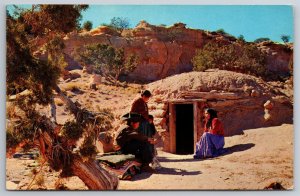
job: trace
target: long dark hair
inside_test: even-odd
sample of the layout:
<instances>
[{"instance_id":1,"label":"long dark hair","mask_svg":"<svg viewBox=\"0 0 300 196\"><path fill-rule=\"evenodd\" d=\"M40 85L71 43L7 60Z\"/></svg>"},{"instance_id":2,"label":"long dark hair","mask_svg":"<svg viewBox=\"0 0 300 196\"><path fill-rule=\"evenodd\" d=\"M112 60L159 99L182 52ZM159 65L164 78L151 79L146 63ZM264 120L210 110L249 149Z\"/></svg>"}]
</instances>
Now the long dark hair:
<instances>
[{"instance_id":1,"label":"long dark hair","mask_svg":"<svg viewBox=\"0 0 300 196\"><path fill-rule=\"evenodd\" d=\"M214 118L217 118L217 111L211 108L208 108L204 110L210 114L210 118L207 120L206 124L206 128L209 129L211 127L212 121Z\"/></svg>"},{"instance_id":2,"label":"long dark hair","mask_svg":"<svg viewBox=\"0 0 300 196\"><path fill-rule=\"evenodd\" d=\"M149 97L147 98L151 97L152 94L151 93L149 90L146 90L142 92L141 95L142 96Z\"/></svg>"}]
</instances>

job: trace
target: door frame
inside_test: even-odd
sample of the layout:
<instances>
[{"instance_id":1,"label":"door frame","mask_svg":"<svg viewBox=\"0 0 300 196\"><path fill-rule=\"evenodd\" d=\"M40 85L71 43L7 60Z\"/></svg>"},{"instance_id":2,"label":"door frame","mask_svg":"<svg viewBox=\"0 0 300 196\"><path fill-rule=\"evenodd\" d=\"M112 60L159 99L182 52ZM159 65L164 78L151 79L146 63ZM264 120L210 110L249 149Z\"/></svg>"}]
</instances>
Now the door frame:
<instances>
[{"instance_id":1,"label":"door frame","mask_svg":"<svg viewBox=\"0 0 300 196\"><path fill-rule=\"evenodd\" d=\"M196 149L196 144L198 140L202 134L203 131L201 131L203 127L200 120L203 115L203 105L205 105L206 100L201 99L199 100L181 100L173 101L169 102L169 120L170 148L170 152L175 154L176 152L176 105L181 104L193 104L193 112L194 120L193 118L194 125L193 129L194 141L194 153Z\"/></svg>"}]
</instances>

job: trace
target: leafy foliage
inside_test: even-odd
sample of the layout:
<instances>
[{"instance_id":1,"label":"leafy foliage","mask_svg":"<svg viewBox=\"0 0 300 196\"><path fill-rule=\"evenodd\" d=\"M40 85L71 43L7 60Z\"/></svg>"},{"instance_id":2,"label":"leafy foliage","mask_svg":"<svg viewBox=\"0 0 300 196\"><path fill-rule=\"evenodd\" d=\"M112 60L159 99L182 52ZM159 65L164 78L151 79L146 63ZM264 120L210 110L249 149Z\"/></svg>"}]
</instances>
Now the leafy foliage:
<instances>
[{"instance_id":1,"label":"leafy foliage","mask_svg":"<svg viewBox=\"0 0 300 196\"><path fill-rule=\"evenodd\" d=\"M8 149L12 148L16 148L21 142L22 141L21 139L23 138L18 137L20 136L16 134L15 135L14 130L12 123L7 129L6 134L6 148Z\"/></svg>"},{"instance_id":2,"label":"leafy foliage","mask_svg":"<svg viewBox=\"0 0 300 196\"><path fill-rule=\"evenodd\" d=\"M83 127L78 122L74 121L67 121L63 126L61 130L61 135L67 139L77 140L82 136L83 132Z\"/></svg>"},{"instance_id":3,"label":"leafy foliage","mask_svg":"<svg viewBox=\"0 0 300 196\"><path fill-rule=\"evenodd\" d=\"M128 55L128 56L125 60L125 55L124 50L123 48L119 49L116 49L109 45L105 44L93 44L85 46L84 50L79 55L78 60L87 64L93 64L95 67L95 72L99 74L112 76L115 80L118 80L120 75L128 73L132 71L136 68L138 60L136 56L132 54Z\"/></svg>"},{"instance_id":4,"label":"leafy foliage","mask_svg":"<svg viewBox=\"0 0 300 196\"><path fill-rule=\"evenodd\" d=\"M227 34L224 29L219 29L215 32L222 34L222 35L226 35Z\"/></svg>"},{"instance_id":5,"label":"leafy foliage","mask_svg":"<svg viewBox=\"0 0 300 196\"><path fill-rule=\"evenodd\" d=\"M243 35L239 35L238 38L239 41L245 42L245 39Z\"/></svg>"},{"instance_id":6,"label":"leafy foliage","mask_svg":"<svg viewBox=\"0 0 300 196\"><path fill-rule=\"evenodd\" d=\"M40 124L40 120L43 118L35 111L35 107L36 106L32 105L30 97L21 96L20 98L16 100L16 103L12 106L21 108L25 112L15 114L13 118L8 122L8 126L6 138L7 139L6 143L7 149L12 149L18 147L21 143L23 146L32 147L33 143L37 136L41 127L44 127Z\"/></svg>"},{"instance_id":7,"label":"leafy foliage","mask_svg":"<svg viewBox=\"0 0 300 196\"><path fill-rule=\"evenodd\" d=\"M87 21L83 23L83 29L87 31L90 31L91 30L93 25L91 21Z\"/></svg>"},{"instance_id":8,"label":"leafy foliage","mask_svg":"<svg viewBox=\"0 0 300 196\"><path fill-rule=\"evenodd\" d=\"M84 157L90 158L96 155L97 153L97 151L95 145L93 145L94 141L93 137L85 137L85 138L82 145L81 146L79 150L80 154Z\"/></svg>"},{"instance_id":9,"label":"leafy foliage","mask_svg":"<svg viewBox=\"0 0 300 196\"><path fill-rule=\"evenodd\" d=\"M119 31L122 31L124 29L128 29L130 25L129 20L127 18L119 17L113 17L111 20L109 25Z\"/></svg>"},{"instance_id":10,"label":"leafy foliage","mask_svg":"<svg viewBox=\"0 0 300 196\"><path fill-rule=\"evenodd\" d=\"M35 58L31 53L28 42L24 33L24 26L18 24L13 18L8 15L7 18L7 69L6 73L7 91L7 95L14 94L27 89L33 92L31 97L32 101L41 104L48 104L52 95L52 90L56 84L59 76L59 68L53 65Z\"/></svg>"},{"instance_id":11,"label":"leafy foliage","mask_svg":"<svg viewBox=\"0 0 300 196\"><path fill-rule=\"evenodd\" d=\"M56 126L49 118L40 114L37 109L37 103L43 106L47 105L53 101L53 91L61 92L57 85L61 67L64 65L64 53L63 55L64 44L62 38L65 34L76 29L79 23L81 11L88 7L84 5L37 5L32 7L32 10L22 10L14 17L10 16L7 11L7 25L6 29L7 46L6 83L8 96L18 94L14 100L9 103L18 109L10 110L7 134L7 151L17 147L20 143L23 145L27 144L34 145L38 139L41 152L46 157L50 167L58 171L62 171L62 176L67 176L73 174L70 170L73 158L80 156L72 151L74 141L82 137L87 138L91 137L95 139L99 131L110 128L113 117L105 115L102 113L97 115L77 106L75 109L70 107L74 115L74 120L67 122L60 130L60 126ZM48 59L42 60L37 58L32 54L37 47L33 41L36 38L41 38L46 42L44 49L47 51ZM20 92L26 90L26 95L20 95ZM66 105L70 106L72 102L66 98L70 102ZM95 143L90 143L90 145L95 145Z\"/></svg>"},{"instance_id":12,"label":"leafy foliage","mask_svg":"<svg viewBox=\"0 0 300 196\"><path fill-rule=\"evenodd\" d=\"M63 50L65 47L65 45L61 36L55 35L47 44L46 42L46 46L45 46L48 53L48 62L53 65L58 67L61 69L65 68L67 65L67 63L64 56Z\"/></svg>"},{"instance_id":13,"label":"leafy foliage","mask_svg":"<svg viewBox=\"0 0 300 196\"><path fill-rule=\"evenodd\" d=\"M114 115L111 110L106 108L102 109L99 108L98 110L99 110L96 114L96 120L95 124L97 125L97 128L99 132L105 132L110 130L114 127L112 127L112 123L114 119Z\"/></svg>"},{"instance_id":14,"label":"leafy foliage","mask_svg":"<svg viewBox=\"0 0 300 196\"><path fill-rule=\"evenodd\" d=\"M268 38L259 38L255 40L254 39L254 43L258 43L266 41L270 41L270 39Z\"/></svg>"},{"instance_id":15,"label":"leafy foliage","mask_svg":"<svg viewBox=\"0 0 300 196\"><path fill-rule=\"evenodd\" d=\"M288 43L291 37L287 35L281 35L281 38L284 43Z\"/></svg>"},{"instance_id":16,"label":"leafy foliage","mask_svg":"<svg viewBox=\"0 0 300 196\"><path fill-rule=\"evenodd\" d=\"M234 71L238 72L245 73L257 76L266 77L268 73L265 62L265 57L263 53L253 44L244 44L237 42L230 44L225 45L223 44L219 44L215 42L210 42L204 46L203 49L197 50L196 54L192 60L194 66L194 70L199 71L203 71L212 68L216 68Z\"/></svg>"},{"instance_id":17,"label":"leafy foliage","mask_svg":"<svg viewBox=\"0 0 300 196\"><path fill-rule=\"evenodd\" d=\"M87 9L89 5L49 5L44 4L40 5L33 5L31 10L27 10L23 11L19 14L20 16L18 20L26 25L26 28L30 34L43 36L48 35L53 32L58 33L67 33L75 29L79 29L79 22L81 19L81 12Z\"/></svg>"},{"instance_id":18,"label":"leafy foliage","mask_svg":"<svg viewBox=\"0 0 300 196\"><path fill-rule=\"evenodd\" d=\"M112 128L112 123L114 119L114 115L110 109L100 109L99 107L99 112L95 113L95 117L94 122L89 124L86 128L84 140L82 144L79 149L80 155L86 158L90 158L94 157L97 153L97 150L95 146L95 143L98 138L99 133L102 132L106 132L111 130Z\"/></svg>"},{"instance_id":19,"label":"leafy foliage","mask_svg":"<svg viewBox=\"0 0 300 196\"><path fill-rule=\"evenodd\" d=\"M172 29L168 31L161 36L165 37L164 41L173 41L177 39L181 39L179 38L183 37L183 33L182 29Z\"/></svg>"}]
</instances>

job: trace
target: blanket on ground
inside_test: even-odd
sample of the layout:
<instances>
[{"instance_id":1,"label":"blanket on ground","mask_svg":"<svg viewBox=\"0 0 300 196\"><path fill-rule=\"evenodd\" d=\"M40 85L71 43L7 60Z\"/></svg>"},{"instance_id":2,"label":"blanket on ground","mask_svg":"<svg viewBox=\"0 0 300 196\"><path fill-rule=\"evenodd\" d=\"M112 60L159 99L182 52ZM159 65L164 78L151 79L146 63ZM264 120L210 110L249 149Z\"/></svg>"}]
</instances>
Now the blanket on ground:
<instances>
[{"instance_id":1,"label":"blanket on ground","mask_svg":"<svg viewBox=\"0 0 300 196\"><path fill-rule=\"evenodd\" d=\"M119 154L106 154L102 155L97 155L96 160L100 166L109 172L115 175L120 179L125 180L129 180L135 175L140 172L141 163L140 163L136 160L134 155L128 154L129 155Z\"/></svg>"}]
</instances>

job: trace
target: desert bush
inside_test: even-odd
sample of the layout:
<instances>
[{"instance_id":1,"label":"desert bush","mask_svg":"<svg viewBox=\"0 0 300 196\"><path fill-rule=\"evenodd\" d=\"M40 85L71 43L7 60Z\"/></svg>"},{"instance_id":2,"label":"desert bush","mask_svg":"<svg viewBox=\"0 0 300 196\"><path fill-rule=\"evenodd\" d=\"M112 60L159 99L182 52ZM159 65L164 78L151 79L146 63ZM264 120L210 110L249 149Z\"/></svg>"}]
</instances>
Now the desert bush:
<instances>
[{"instance_id":1,"label":"desert bush","mask_svg":"<svg viewBox=\"0 0 300 196\"><path fill-rule=\"evenodd\" d=\"M222 69L239 72L262 77L266 79L268 77L269 73L266 67L265 61L266 57L254 44L244 44L236 42L231 44L226 45L214 42L210 42L203 47L203 48L196 51L196 54L192 60L193 65L195 71L205 71L206 69L217 68Z\"/></svg>"},{"instance_id":2,"label":"desert bush","mask_svg":"<svg viewBox=\"0 0 300 196\"><path fill-rule=\"evenodd\" d=\"M60 99L55 98L54 100L55 104L55 105L59 106L63 106L64 104L64 102Z\"/></svg>"},{"instance_id":3,"label":"desert bush","mask_svg":"<svg viewBox=\"0 0 300 196\"><path fill-rule=\"evenodd\" d=\"M224 29L218 29L216 32L220 34L225 35L227 34Z\"/></svg>"},{"instance_id":4,"label":"desert bush","mask_svg":"<svg viewBox=\"0 0 300 196\"><path fill-rule=\"evenodd\" d=\"M91 30L93 25L91 21L87 21L83 23L83 29L87 31L90 31Z\"/></svg>"},{"instance_id":5,"label":"desert bush","mask_svg":"<svg viewBox=\"0 0 300 196\"><path fill-rule=\"evenodd\" d=\"M281 35L281 38L284 43L288 43L291 37L287 35Z\"/></svg>"},{"instance_id":6,"label":"desert bush","mask_svg":"<svg viewBox=\"0 0 300 196\"><path fill-rule=\"evenodd\" d=\"M255 40L254 39L254 43L258 43L266 41L270 41L270 39L268 38L259 38Z\"/></svg>"},{"instance_id":7,"label":"desert bush","mask_svg":"<svg viewBox=\"0 0 300 196\"><path fill-rule=\"evenodd\" d=\"M81 155L81 156L86 157L86 158L95 156L97 154L97 150L95 145L94 144L93 145L94 141L93 137L85 137L85 138L82 145L80 146L79 151Z\"/></svg>"},{"instance_id":8,"label":"desert bush","mask_svg":"<svg viewBox=\"0 0 300 196\"><path fill-rule=\"evenodd\" d=\"M159 40L166 42L175 41L173 40L179 39L183 37L183 32L184 34L183 30L178 28L173 28L175 29L157 29L158 36Z\"/></svg>"},{"instance_id":9,"label":"desert bush","mask_svg":"<svg viewBox=\"0 0 300 196\"><path fill-rule=\"evenodd\" d=\"M67 91L80 91L80 90L83 86L84 85L78 82L70 82L68 83L64 86L64 90Z\"/></svg>"},{"instance_id":10,"label":"desert bush","mask_svg":"<svg viewBox=\"0 0 300 196\"><path fill-rule=\"evenodd\" d=\"M129 20L128 18L118 17L114 17L111 19L110 26L111 26L118 30L118 31L122 31L124 29L128 29L130 25Z\"/></svg>"},{"instance_id":11,"label":"desert bush","mask_svg":"<svg viewBox=\"0 0 300 196\"><path fill-rule=\"evenodd\" d=\"M238 38L239 41L245 42L246 41L243 35L239 35Z\"/></svg>"},{"instance_id":12,"label":"desert bush","mask_svg":"<svg viewBox=\"0 0 300 196\"><path fill-rule=\"evenodd\" d=\"M116 84L121 74L126 74L133 71L136 67L138 62L138 58L136 55L132 54L127 55L127 58L125 58L125 53L123 48L117 49L109 45L105 44L92 44L84 47L83 52L79 54L80 61L86 64L91 64L95 66L94 71L99 74L112 77L114 79L114 83Z\"/></svg>"}]
</instances>

